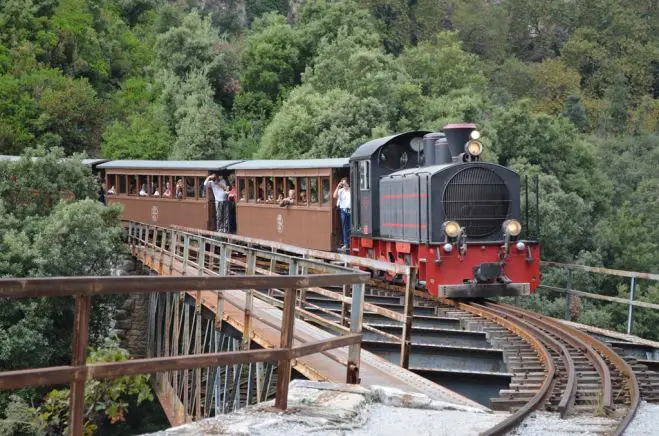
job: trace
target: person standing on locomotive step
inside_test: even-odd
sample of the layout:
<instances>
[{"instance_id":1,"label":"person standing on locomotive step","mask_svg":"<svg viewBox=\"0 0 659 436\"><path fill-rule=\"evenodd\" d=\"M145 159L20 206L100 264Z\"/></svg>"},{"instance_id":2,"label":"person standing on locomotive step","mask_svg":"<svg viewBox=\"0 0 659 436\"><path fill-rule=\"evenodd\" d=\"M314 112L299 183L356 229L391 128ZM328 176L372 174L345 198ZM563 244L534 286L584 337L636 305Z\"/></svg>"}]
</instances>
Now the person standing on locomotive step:
<instances>
[{"instance_id":1,"label":"person standing on locomotive step","mask_svg":"<svg viewBox=\"0 0 659 436\"><path fill-rule=\"evenodd\" d=\"M348 250L350 243L351 210L351 196L349 183L347 177L343 177L333 193L333 197L336 201L336 204L340 212L342 231L342 239L343 245L341 248L342 251Z\"/></svg>"},{"instance_id":2,"label":"person standing on locomotive step","mask_svg":"<svg viewBox=\"0 0 659 436\"><path fill-rule=\"evenodd\" d=\"M229 220L228 213L227 192L226 183L224 179L211 173L206 179L204 183L205 186L212 188L215 200L216 208L216 223L217 231L227 233L228 231L228 224Z\"/></svg>"}]
</instances>

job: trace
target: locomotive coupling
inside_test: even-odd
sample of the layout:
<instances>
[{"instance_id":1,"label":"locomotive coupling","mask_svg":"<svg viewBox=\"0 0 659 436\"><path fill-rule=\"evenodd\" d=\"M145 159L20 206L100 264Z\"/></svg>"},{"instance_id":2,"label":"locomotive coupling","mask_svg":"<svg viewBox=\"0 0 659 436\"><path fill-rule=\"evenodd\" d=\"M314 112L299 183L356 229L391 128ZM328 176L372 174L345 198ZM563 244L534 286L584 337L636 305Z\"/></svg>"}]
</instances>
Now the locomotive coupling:
<instances>
[{"instance_id":1,"label":"locomotive coupling","mask_svg":"<svg viewBox=\"0 0 659 436\"><path fill-rule=\"evenodd\" d=\"M502 273L502 265L499 263L482 263L473 268L474 277L478 283L488 283L496 280L500 278Z\"/></svg>"}]
</instances>

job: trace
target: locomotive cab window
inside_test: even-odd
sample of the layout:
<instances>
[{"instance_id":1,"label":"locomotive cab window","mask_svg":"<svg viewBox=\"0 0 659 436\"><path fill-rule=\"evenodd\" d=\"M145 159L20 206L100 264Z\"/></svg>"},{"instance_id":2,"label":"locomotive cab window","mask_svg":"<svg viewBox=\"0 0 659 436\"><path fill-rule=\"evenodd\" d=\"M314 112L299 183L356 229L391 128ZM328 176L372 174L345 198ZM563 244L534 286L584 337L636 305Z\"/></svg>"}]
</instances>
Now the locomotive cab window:
<instances>
[{"instance_id":1,"label":"locomotive cab window","mask_svg":"<svg viewBox=\"0 0 659 436\"><path fill-rule=\"evenodd\" d=\"M392 171L395 171L403 169L407 166L409 159L407 148L395 143L389 143L381 148L378 154L379 167Z\"/></svg>"},{"instance_id":2,"label":"locomotive cab window","mask_svg":"<svg viewBox=\"0 0 659 436\"><path fill-rule=\"evenodd\" d=\"M370 190L370 161L366 160L362 160L364 161L359 162L359 170L360 190L364 191L365 190Z\"/></svg>"}]
</instances>

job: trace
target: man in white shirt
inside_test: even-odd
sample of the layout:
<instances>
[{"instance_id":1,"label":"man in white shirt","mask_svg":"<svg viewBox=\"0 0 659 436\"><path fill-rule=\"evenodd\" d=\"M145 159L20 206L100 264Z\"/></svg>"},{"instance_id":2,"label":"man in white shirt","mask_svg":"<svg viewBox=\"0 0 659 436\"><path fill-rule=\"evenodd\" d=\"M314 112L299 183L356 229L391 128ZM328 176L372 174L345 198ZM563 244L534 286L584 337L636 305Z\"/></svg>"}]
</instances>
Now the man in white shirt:
<instances>
[{"instance_id":1,"label":"man in white shirt","mask_svg":"<svg viewBox=\"0 0 659 436\"><path fill-rule=\"evenodd\" d=\"M336 201L336 204L340 212L342 231L342 239L343 245L341 248L342 252L348 250L350 245L351 208L351 197L350 188L347 177L344 177L334 191L333 197Z\"/></svg>"},{"instance_id":2,"label":"man in white shirt","mask_svg":"<svg viewBox=\"0 0 659 436\"><path fill-rule=\"evenodd\" d=\"M213 192L216 206L216 223L217 231L227 233L228 231L228 225L229 219L228 214L227 191L226 182L222 177L211 174L205 180L204 184L207 188L211 188Z\"/></svg>"}]
</instances>

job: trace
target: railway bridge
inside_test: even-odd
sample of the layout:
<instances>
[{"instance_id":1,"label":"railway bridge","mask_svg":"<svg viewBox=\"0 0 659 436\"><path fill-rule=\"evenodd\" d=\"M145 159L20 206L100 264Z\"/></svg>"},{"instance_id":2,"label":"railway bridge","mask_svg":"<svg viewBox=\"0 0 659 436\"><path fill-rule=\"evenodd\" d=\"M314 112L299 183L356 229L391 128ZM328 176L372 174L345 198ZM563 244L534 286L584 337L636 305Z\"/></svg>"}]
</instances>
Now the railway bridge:
<instances>
[{"instance_id":1,"label":"railway bridge","mask_svg":"<svg viewBox=\"0 0 659 436\"><path fill-rule=\"evenodd\" d=\"M513 428L533 410L557 411L561 417L577 414L610 415L605 431L620 435L632 419L641 399L659 402L659 343L544 317L515 307L489 301L465 303L436 299L414 288L416 272L413 267L196 229L127 222L127 242L135 259L148 271L150 277L75 278L61 279L0 279L0 296L13 298L70 295L76 298L73 355L71 366L0 373L0 389L59 383L71 383L71 434L81 434L84 380L151 372L154 390L172 426L275 398L275 406L286 409L289 378L392 387L459 404L508 412L508 417L487 432L498 435ZM145 304L127 304L123 328L133 332L127 336L145 338L132 352L141 359L119 363L86 365L90 298L107 293L133 294L131 301ZM633 292L637 280L659 280L657 275L595 269L591 272L627 276L631 281L631 301L589 294L572 288L572 271L589 267L547 264L567 269L567 287L549 290L566 293L566 318L575 307L571 297L598 298L629 305L629 334L634 308L659 309L659 305L634 301ZM403 286L377 280L385 275L402 277Z\"/></svg>"}]
</instances>

